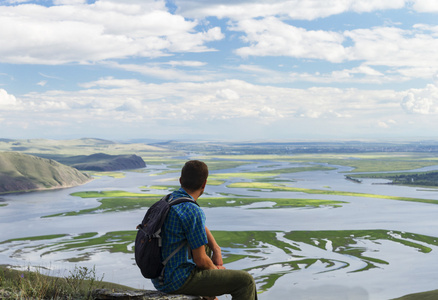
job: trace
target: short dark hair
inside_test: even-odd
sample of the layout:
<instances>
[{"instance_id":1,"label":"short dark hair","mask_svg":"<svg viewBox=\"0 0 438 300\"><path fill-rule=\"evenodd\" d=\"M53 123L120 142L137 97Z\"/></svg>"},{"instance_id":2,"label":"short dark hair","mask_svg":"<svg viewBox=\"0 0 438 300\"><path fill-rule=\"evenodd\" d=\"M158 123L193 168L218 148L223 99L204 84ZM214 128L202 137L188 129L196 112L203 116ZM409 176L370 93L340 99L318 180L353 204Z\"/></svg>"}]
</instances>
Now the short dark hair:
<instances>
[{"instance_id":1,"label":"short dark hair","mask_svg":"<svg viewBox=\"0 0 438 300\"><path fill-rule=\"evenodd\" d=\"M204 162L196 160L191 160L186 162L181 171L181 177L180 179L181 187L190 191L195 191L201 188L204 183L207 179L208 175L208 167Z\"/></svg>"}]
</instances>

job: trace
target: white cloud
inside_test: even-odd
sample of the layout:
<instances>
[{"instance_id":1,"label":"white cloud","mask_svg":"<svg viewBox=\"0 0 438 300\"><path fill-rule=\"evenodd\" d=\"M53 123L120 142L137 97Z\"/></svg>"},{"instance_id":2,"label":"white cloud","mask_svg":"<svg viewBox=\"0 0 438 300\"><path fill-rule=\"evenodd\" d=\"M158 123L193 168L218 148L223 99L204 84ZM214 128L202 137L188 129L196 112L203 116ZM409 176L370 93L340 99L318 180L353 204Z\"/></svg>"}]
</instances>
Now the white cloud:
<instances>
[{"instance_id":1,"label":"white cloud","mask_svg":"<svg viewBox=\"0 0 438 300\"><path fill-rule=\"evenodd\" d=\"M374 79L378 77L385 81L384 75L399 80L406 80L410 78L429 78L438 71L438 46L438 27L418 25L409 30L392 27L376 27L368 29L357 29L340 33L336 32L319 30L308 30L290 25L276 18L271 17L263 19L239 21L229 29L244 32L243 41L250 45L240 48L234 52L243 57L254 56L286 56L303 59L316 59L336 63L352 61L364 61L359 67L350 70L336 71L330 76L334 79L346 80L355 74L363 74ZM388 68L385 74L377 70L372 66L380 66ZM343 46L348 41L353 43L349 46Z\"/></svg>"},{"instance_id":2,"label":"white cloud","mask_svg":"<svg viewBox=\"0 0 438 300\"><path fill-rule=\"evenodd\" d=\"M31 2L31 0L7 0L4 2L11 4L23 3L27 2Z\"/></svg>"},{"instance_id":3,"label":"white cloud","mask_svg":"<svg viewBox=\"0 0 438 300\"><path fill-rule=\"evenodd\" d=\"M207 63L198 61L171 61L163 63L166 64L173 66L191 67L202 67L206 65L207 65Z\"/></svg>"},{"instance_id":4,"label":"white cloud","mask_svg":"<svg viewBox=\"0 0 438 300\"><path fill-rule=\"evenodd\" d=\"M391 128L393 126L397 124L397 122L395 120L389 119L385 121L378 121L377 126L377 127L385 129Z\"/></svg>"},{"instance_id":5,"label":"white cloud","mask_svg":"<svg viewBox=\"0 0 438 300\"><path fill-rule=\"evenodd\" d=\"M63 79L57 76L52 76L39 72L38 74L43 77L46 78L51 79L55 79L59 80Z\"/></svg>"},{"instance_id":6,"label":"white cloud","mask_svg":"<svg viewBox=\"0 0 438 300\"><path fill-rule=\"evenodd\" d=\"M413 3L412 8L417 11L420 12L430 12L428 13L434 12L438 12L438 3L437 1L425 0L412 0Z\"/></svg>"},{"instance_id":7,"label":"white cloud","mask_svg":"<svg viewBox=\"0 0 438 300\"><path fill-rule=\"evenodd\" d=\"M122 64L114 62L109 62L104 64L112 68L124 70L134 72L153 77L167 80L184 81L204 81L213 79L214 75L209 73L205 70L187 71L183 71L175 68L171 68L167 67L168 65L173 66L188 66L193 67L197 66L195 62L191 63L187 62L176 63L172 62L160 64L156 63L146 64Z\"/></svg>"},{"instance_id":8,"label":"white cloud","mask_svg":"<svg viewBox=\"0 0 438 300\"><path fill-rule=\"evenodd\" d=\"M55 112L50 118L54 120L64 117L61 111L72 116L72 120L97 120L110 123L116 118L123 123L133 120L124 121L119 113L129 113L131 117L140 119L148 117L170 119L184 111L188 113L187 117L203 120L217 120L246 118L263 119L270 118L272 122L279 118L292 119L298 117L303 118L360 118L364 115L374 115L376 110L392 114L399 104L400 96L393 91L369 91L352 89L320 88L298 89L256 85L237 80L231 80L203 83L182 83L148 84L135 80L123 80L111 78L103 78L97 81L82 84L83 90L77 91L50 91L42 93L31 93L21 97L28 106L28 110L35 112ZM45 114L40 117L47 118Z\"/></svg>"},{"instance_id":9,"label":"white cloud","mask_svg":"<svg viewBox=\"0 0 438 300\"><path fill-rule=\"evenodd\" d=\"M283 82L308 79L314 82L352 82L403 81L412 78L428 78L438 72L438 26L418 24L409 30L392 27L379 27L346 31L309 30L288 24L286 20L296 18L313 19L349 11L366 12L404 7L408 1L402 0L381 1L377 0L318 0L300 1L296 0L260 1L184 1L174 2L179 7L177 12L187 16L205 17L214 15L235 18L229 24L229 30L244 34L243 39L248 45L238 49L234 52L243 57L256 56L279 56L320 60L336 63L352 61L361 62L361 66L352 69L338 70L323 76L316 74L289 74ZM52 7L25 4L12 6L1 6L0 15L0 62L27 64L62 64L74 62L89 63L135 57L151 57L169 56L175 53L215 51L206 44L224 39L224 34L219 27L208 26L208 22L184 19L182 15L168 13L165 1L141 0L120 1L102 0L89 4L81 0L57 0ZM164 67L157 64L124 64L112 62L112 67L132 71L166 80L180 80L197 81L218 79L210 73L197 74ZM167 63L173 67L203 66L201 62L175 61ZM412 7L424 7L427 2L415 1ZM373 66L389 67L386 72L378 71ZM268 75L267 82L274 82L274 77ZM200 25L206 29L199 31Z\"/></svg>"},{"instance_id":10,"label":"white cloud","mask_svg":"<svg viewBox=\"0 0 438 300\"><path fill-rule=\"evenodd\" d=\"M20 104L20 103L16 98L14 95L8 94L6 90L2 89L0 89L0 109L5 110L13 110L17 109Z\"/></svg>"},{"instance_id":11,"label":"white cloud","mask_svg":"<svg viewBox=\"0 0 438 300\"><path fill-rule=\"evenodd\" d=\"M138 114L140 118L142 116L141 113L145 111L143 110L147 107L144 107L141 101L137 99L127 99L122 105L116 108L117 111L125 112L129 112L137 114Z\"/></svg>"},{"instance_id":12,"label":"white cloud","mask_svg":"<svg viewBox=\"0 0 438 300\"><path fill-rule=\"evenodd\" d=\"M257 82L268 84L272 84L298 82L329 83L364 83L379 84L395 82L402 82L409 79L396 74L385 74L365 64L360 65L360 66L349 69L344 69L336 70L326 73L316 72L312 73L302 72L294 72L270 69L255 65L242 65L232 69L252 78L256 78Z\"/></svg>"},{"instance_id":13,"label":"white cloud","mask_svg":"<svg viewBox=\"0 0 438 300\"><path fill-rule=\"evenodd\" d=\"M404 7L406 1L404 0L319 0L289 0L267 1L260 0L256 1L229 1L225 0L213 1L191 0L175 0L176 4L179 8L178 12L185 16L193 18L203 18L209 16L215 16L219 18L228 18L238 20L263 17L278 16L302 20L312 20L351 11L360 13L389 9L396 9Z\"/></svg>"},{"instance_id":14,"label":"white cloud","mask_svg":"<svg viewBox=\"0 0 438 300\"><path fill-rule=\"evenodd\" d=\"M423 89L413 89L409 90L407 94L403 99L401 103L401 107L408 113L428 115L429 114L438 114L438 87L433 84L429 84Z\"/></svg>"},{"instance_id":15,"label":"white cloud","mask_svg":"<svg viewBox=\"0 0 438 300\"><path fill-rule=\"evenodd\" d=\"M435 85L438 86L438 73L435 73L433 76L433 80Z\"/></svg>"},{"instance_id":16,"label":"white cloud","mask_svg":"<svg viewBox=\"0 0 438 300\"><path fill-rule=\"evenodd\" d=\"M85 4L86 2L86 0L53 0L53 3L56 5L72 5Z\"/></svg>"},{"instance_id":17,"label":"white cloud","mask_svg":"<svg viewBox=\"0 0 438 300\"><path fill-rule=\"evenodd\" d=\"M321 132L346 131L353 132L358 129L375 128L380 121L386 124L389 130L396 130L400 125L399 119L408 117L400 106L400 99L408 92L398 92L391 90L366 90L346 88L315 87L306 89L290 88L251 84L240 80L229 80L194 83L184 82L152 84L133 79L129 80L107 77L91 82L83 83L79 91L53 90L39 93L33 92L20 96L21 109L20 116L14 117L14 111L9 107L3 108L7 116L1 125L9 124L8 128L16 130L22 128L24 119L30 130L53 132L48 123L62 123L64 128L69 128L69 132L85 133L106 132L106 136L114 138L117 132L119 137L136 136L140 132L147 134L163 134L168 137L175 136L177 132L192 132L203 133L205 138L227 138L239 136L235 128L253 131L251 138L260 138L272 136L269 130L275 131L276 136L285 136L289 130L299 130L300 137L313 132L319 126L324 126ZM397 124L390 123L390 119L397 120Z\"/></svg>"},{"instance_id":18,"label":"white cloud","mask_svg":"<svg viewBox=\"0 0 438 300\"><path fill-rule=\"evenodd\" d=\"M379 121L378 123L378 127L383 128L389 128L389 126L386 122L382 121Z\"/></svg>"},{"instance_id":19,"label":"white cloud","mask_svg":"<svg viewBox=\"0 0 438 300\"><path fill-rule=\"evenodd\" d=\"M397 28L387 27L377 27L369 29L361 29L345 32L345 36L352 39L354 46L348 49L349 56L348 60L366 60L371 65L380 65L398 67L408 66L409 67L438 67L438 54L435 50L438 45L438 40L429 35L425 34L421 31L413 30L405 30Z\"/></svg>"},{"instance_id":20,"label":"white cloud","mask_svg":"<svg viewBox=\"0 0 438 300\"><path fill-rule=\"evenodd\" d=\"M263 118L283 118L284 116L276 109L271 107L265 106L263 106L260 111L260 112L259 116Z\"/></svg>"},{"instance_id":21,"label":"white cloud","mask_svg":"<svg viewBox=\"0 0 438 300\"><path fill-rule=\"evenodd\" d=\"M10 63L57 64L76 62L84 63L112 59L132 57L154 57L168 55L172 52L193 52L212 51L205 44L211 41L222 39L223 35L219 27L209 28L202 32L195 32L198 22L185 20L182 16L170 14L166 9L164 1L129 1L121 3L108 0L101 0L91 4L83 4L78 1L63 1L56 3L61 5L48 7L25 4L13 6L1 6L0 15L0 45L0 61Z\"/></svg>"},{"instance_id":22,"label":"white cloud","mask_svg":"<svg viewBox=\"0 0 438 300\"><path fill-rule=\"evenodd\" d=\"M243 31L247 35L242 39L251 45L236 50L237 54L244 57L251 56L289 56L303 58L323 59L332 62L340 62L346 58L345 49L342 45L344 38L340 33L319 30L317 31L308 31L304 29L289 25L276 18L271 17L261 20L245 20L240 22L230 30Z\"/></svg>"},{"instance_id":23,"label":"white cloud","mask_svg":"<svg viewBox=\"0 0 438 300\"><path fill-rule=\"evenodd\" d=\"M233 90L226 88L228 89L222 89L217 91L216 93L216 97L219 99L226 100L230 100L234 101L239 99L240 98L238 93Z\"/></svg>"},{"instance_id":24,"label":"white cloud","mask_svg":"<svg viewBox=\"0 0 438 300\"><path fill-rule=\"evenodd\" d=\"M362 64L362 65L356 68L351 69L351 73L359 74L363 74L373 76L380 76L378 77L384 76L384 74L366 65Z\"/></svg>"}]
</instances>

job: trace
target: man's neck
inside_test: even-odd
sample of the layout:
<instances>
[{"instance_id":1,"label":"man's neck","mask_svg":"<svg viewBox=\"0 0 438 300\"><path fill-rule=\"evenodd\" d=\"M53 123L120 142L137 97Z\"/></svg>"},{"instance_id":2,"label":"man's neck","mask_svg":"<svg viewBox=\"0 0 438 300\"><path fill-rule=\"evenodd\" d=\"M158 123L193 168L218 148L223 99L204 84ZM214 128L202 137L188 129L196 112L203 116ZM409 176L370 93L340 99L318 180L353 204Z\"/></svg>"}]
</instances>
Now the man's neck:
<instances>
[{"instance_id":1,"label":"man's neck","mask_svg":"<svg viewBox=\"0 0 438 300\"><path fill-rule=\"evenodd\" d=\"M196 202L198 198L202 195L203 191L203 190L190 191L185 189L184 189L188 195L189 194Z\"/></svg>"}]
</instances>

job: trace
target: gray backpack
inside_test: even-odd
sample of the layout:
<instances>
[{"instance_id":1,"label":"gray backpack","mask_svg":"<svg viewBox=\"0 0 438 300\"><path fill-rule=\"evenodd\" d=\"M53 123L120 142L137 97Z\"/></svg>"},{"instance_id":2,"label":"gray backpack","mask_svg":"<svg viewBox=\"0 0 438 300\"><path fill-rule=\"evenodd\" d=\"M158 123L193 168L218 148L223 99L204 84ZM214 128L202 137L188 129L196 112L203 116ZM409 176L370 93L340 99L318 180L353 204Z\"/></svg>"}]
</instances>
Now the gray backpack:
<instances>
[{"instance_id":1,"label":"gray backpack","mask_svg":"<svg viewBox=\"0 0 438 300\"><path fill-rule=\"evenodd\" d=\"M166 264L170 259L174 255L187 244L187 241L183 243L162 262L161 255L162 240L160 235L162 226L166 218L171 206L185 202L192 202L199 206L193 199L186 197L179 198L168 201L171 194L168 194L152 205L147 211L141 223L137 227L138 230L135 241L135 260L137 265L140 269L143 276L150 279L155 278L160 278L161 281L164 274L164 269Z\"/></svg>"}]
</instances>

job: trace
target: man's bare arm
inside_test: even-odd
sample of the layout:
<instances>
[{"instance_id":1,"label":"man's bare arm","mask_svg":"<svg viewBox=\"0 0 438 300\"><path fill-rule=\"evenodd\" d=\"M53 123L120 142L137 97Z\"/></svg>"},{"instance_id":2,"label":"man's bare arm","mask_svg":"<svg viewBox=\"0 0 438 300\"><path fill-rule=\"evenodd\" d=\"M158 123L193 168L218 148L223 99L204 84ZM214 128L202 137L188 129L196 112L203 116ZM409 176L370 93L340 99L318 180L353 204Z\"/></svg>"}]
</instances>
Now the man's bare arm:
<instances>
[{"instance_id":1,"label":"man's bare arm","mask_svg":"<svg viewBox=\"0 0 438 300\"><path fill-rule=\"evenodd\" d=\"M205 227L205 230L207 235L208 245L212 251L213 253L212 258L211 258L213 262L216 266L223 266L223 261L221 251L221 249L215 240L214 237L207 227Z\"/></svg>"},{"instance_id":2,"label":"man's bare arm","mask_svg":"<svg viewBox=\"0 0 438 300\"><path fill-rule=\"evenodd\" d=\"M205 251L205 247L204 245L200 247L195 249L192 249L192 256L195 263L198 268L206 270L209 269L221 269L225 268L221 266L216 266L211 259L207 255Z\"/></svg>"}]
</instances>

